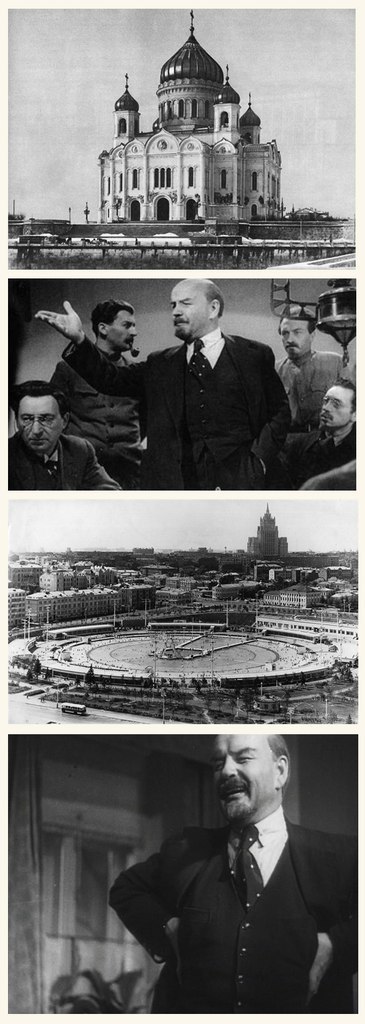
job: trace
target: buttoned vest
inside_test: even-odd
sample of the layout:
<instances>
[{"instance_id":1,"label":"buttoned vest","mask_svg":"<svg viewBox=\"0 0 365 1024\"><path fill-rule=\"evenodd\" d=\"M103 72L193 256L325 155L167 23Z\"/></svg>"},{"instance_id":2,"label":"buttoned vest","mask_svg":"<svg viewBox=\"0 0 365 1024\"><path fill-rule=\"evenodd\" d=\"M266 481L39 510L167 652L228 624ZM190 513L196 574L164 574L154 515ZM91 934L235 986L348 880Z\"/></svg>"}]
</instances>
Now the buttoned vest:
<instances>
[{"instance_id":1,"label":"buttoned vest","mask_svg":"<svg viewBox=\"0 0 365 1024\"><path fill-rule=\"evenodd\" d=\"M205 446L209 448L217 461L224 459L243 444L251 445L252 433L250 428L246 398L235 366L225 346L214 368L208 366L199 378L186 363L185 372L185 416L186 432L194 448L199 451Z\"/></svg>"},{"instance_id":2,"label":"buttoned vest","mask_svg":"<svg viewBox=\"0 0 365 1024\"><path fill-rule=\"evenodd\" d=\"M200 1013L286 1013L305 1012L309 970L317 949L317 928L313 917L308 914L296 879L287 844L271 877L252 909L247 914L241 903L225 858L219 853L207 863L190 888L182 909L179 936L182 965L182 1006L179 1012Z\"/></svg>"}]
</instances>

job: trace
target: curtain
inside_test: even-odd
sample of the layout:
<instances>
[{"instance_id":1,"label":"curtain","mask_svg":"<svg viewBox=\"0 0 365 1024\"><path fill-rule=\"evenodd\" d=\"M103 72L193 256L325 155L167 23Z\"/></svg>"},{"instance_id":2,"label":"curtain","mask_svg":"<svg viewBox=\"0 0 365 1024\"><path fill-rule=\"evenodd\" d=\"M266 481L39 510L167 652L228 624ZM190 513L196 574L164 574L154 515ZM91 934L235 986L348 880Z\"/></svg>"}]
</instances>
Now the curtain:
<instances>
[{"instance_id":1,"label":"curtain","mask_svg":"<svg viewBox=\"0 0 365 1024\"><path fill-rule=\"evenodd\" d=\"M9 737L9 786L10 806L9 841L9 1013L44 1013L42 993L42 918L41 895L41 818L40 799L41 795L39 741L37 737Z\"/></svg>"}]
</instances>

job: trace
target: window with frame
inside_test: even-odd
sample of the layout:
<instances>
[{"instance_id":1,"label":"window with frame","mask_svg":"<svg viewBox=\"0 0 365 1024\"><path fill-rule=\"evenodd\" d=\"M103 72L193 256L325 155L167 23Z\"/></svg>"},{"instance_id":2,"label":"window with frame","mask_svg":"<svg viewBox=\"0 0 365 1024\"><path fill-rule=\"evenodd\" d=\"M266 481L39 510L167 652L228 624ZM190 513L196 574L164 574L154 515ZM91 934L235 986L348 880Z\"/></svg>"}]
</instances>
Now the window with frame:
<instances>
[{"instance_id":1,"label":"window with frame","mask_svg":"<svg viewBox=\"0 0 365 1024\"><path fill-rule=\"evenodd\" d=\"M108 906L108 896L110 888L116 877L127 865L129 851L122 846L79 833L67 833L50 829L43 832L43 887L45 932L48 937L90 939L99 941L118 940L122 934L122 926L116 915Z\"/></svg>"}]
</instances>

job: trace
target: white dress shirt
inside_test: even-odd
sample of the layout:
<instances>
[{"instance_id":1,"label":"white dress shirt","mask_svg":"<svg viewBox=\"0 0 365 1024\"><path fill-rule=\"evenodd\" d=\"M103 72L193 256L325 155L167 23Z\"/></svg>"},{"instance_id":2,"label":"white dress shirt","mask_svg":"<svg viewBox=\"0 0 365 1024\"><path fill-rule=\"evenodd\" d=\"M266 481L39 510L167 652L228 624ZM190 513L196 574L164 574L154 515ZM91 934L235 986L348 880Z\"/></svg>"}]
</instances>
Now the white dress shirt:
<instances>
[{"instance_id":1,"label":"white dress shirt","mask_svg":"<svg viewBox=\"0 0 365 1024\"><path fill-rule=\"evenodd\" d=\"M201 349L201 353L209 362L212 368L214 368L224 347L225 342L221 332L220 328L216 328L215 330L202 337L203 345ZM192 357L194 349L194 341L186 345L186 354L187 362L189 363Z\"/></svg>"},{"instance_id":2,"label":"white dress shirt","mask_svg":"<svg viewBox=\"0 0 365 1024\"><path fill-rule=\"evenodd\" d=\"M288 839L288 834L282 807L280 807L261 821L255 823L258 833L258 840L250 846L250 852L254 857L262 875L263 885L267 884L279 860ZM234 866L240 842L240 837L232 833L229 837L228 844L228 853L230 868Z\"/></svg>"}]
</instances>

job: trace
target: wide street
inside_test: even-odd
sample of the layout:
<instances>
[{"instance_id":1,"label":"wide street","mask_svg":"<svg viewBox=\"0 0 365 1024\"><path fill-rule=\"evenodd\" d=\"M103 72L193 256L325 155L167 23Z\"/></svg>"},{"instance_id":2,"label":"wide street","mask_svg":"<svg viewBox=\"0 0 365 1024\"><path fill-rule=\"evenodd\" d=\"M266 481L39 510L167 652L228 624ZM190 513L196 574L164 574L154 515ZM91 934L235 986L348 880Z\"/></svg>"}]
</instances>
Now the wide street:
<instances>
[{"instance_id":1,"label":"wide street","mask_svg":"<svg viewBox=\"0 0 365 1024\"><path fill-rule=\"evenodd\" d=\"M61 707L57 708L55 702L41 703L40 699L35 696L27 698L22 694L11 694L9 698L9 725L21 724L42 725L49 724L62 725L73 725L80 729L85 725L106 724L114 725L120 723L143 724L157 724L160 719L93 709L88 710L86 716L69 714L62 714Z\"/></svg>"}]
</instances>

